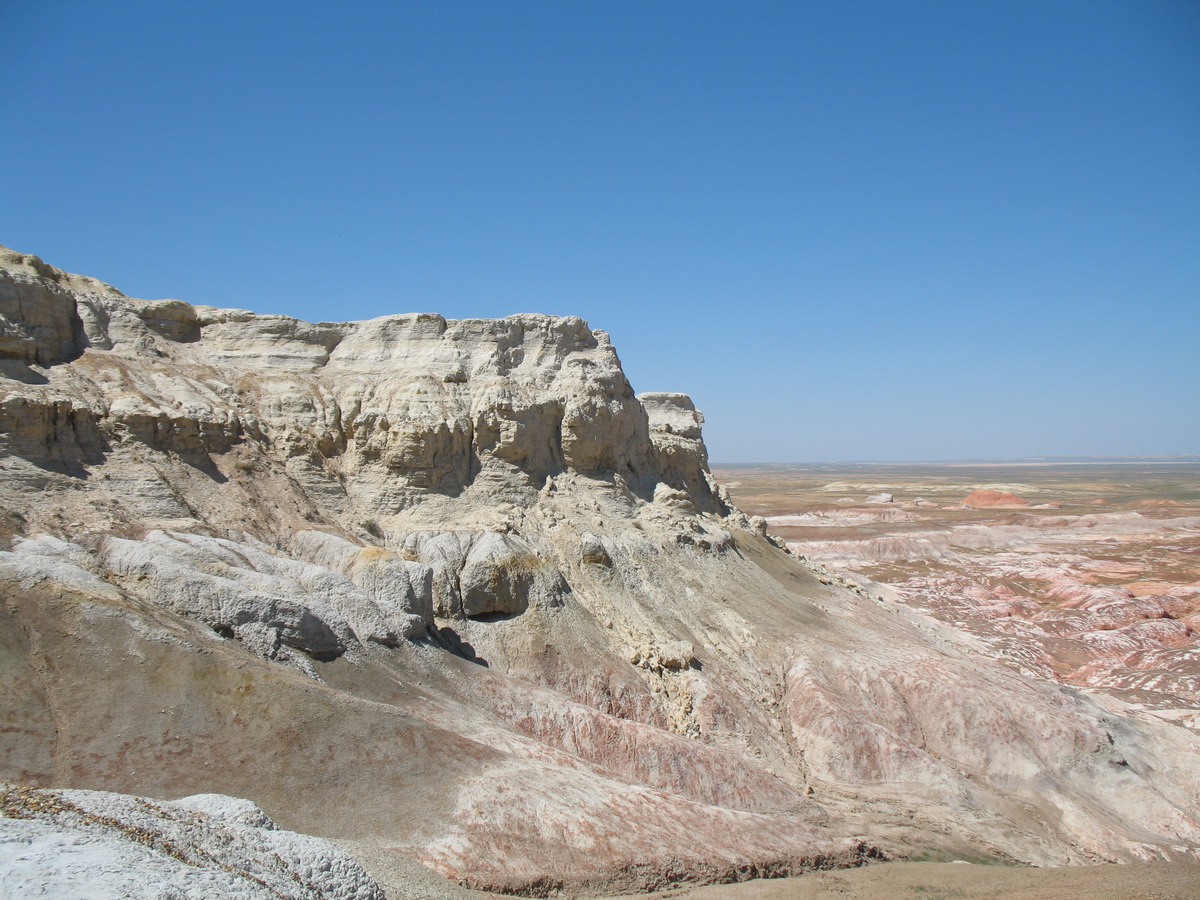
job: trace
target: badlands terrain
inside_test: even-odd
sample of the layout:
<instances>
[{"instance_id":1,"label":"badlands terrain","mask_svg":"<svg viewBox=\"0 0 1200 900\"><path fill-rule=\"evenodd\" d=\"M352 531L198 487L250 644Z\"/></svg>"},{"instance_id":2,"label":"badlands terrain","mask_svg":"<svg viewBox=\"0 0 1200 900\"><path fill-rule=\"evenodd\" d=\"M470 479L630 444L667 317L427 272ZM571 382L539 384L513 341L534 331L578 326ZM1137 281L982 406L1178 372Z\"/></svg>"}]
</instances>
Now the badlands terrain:
<instances>
[{"instance_id":1,"label":"badlands terrain","mask_svg":"<svg viewBox=\"0 0 1200 900\"><path fill-rule=\"evenodd\" d=\"M766 516L772 530L808 560L862 575L878 583L888 601L921 611L974 637L986 654L1039 679L1086 688L1093 697L1108 698L1195 730L1200 728L1200 459L902 465L735 467L716 472L743 510Z\"/></svg>"},{"instance_id":2,"label":"badlands terrain","mask_svg":"<svg viewBox=\"0 0 1200 900\"><path fill-rule=\"evenodd\" d=\"M1159 862L1186 865L1200 853L1200 743L1181 680L1127 680L1142 655L1190 647L1192 606L1177 572L1146 564L1107 610L1094 594L1133 569L1093 571L1052 627L985 578L982 600L1021 611L989 619L1091 648L1093 631L1115 642L1075 657L1050 639L1025 656L959 614L825 564L856 565L836 536L760 516L741 473L732 498L709 473L699 414L685 394L633 393L607 335L578 319L532 315L456 322L428 312L322 324L169 300L139 300L16 251L0 250L0 842L0 894L23 896L469 897L482 890L536 896L672 891L786 875L811 888L884 860L967 861L954 869ZM860 528L906 524L877 516L885 504L917 527L966 495L868 502L856 484L828 499ZM1184 544L1188 518L1151 506L1141 515L1153 539ZM1009 510L1013 528L1042 532L1019 517L1054 513L1046 534L1084 529L1068 506L1052 511ZM781 499L761 512L803 519L825 513ZM964 539L951 521L942 555L949 562ZM1022 556L1017 537L985 551ZM1130 619L1133 601L1165 611ZM1141 671L1174 672L1170 654ZM948 562L926 579L957 577ZM699 890L757 891L764 883Z\"/></svg>"}]
</instances>

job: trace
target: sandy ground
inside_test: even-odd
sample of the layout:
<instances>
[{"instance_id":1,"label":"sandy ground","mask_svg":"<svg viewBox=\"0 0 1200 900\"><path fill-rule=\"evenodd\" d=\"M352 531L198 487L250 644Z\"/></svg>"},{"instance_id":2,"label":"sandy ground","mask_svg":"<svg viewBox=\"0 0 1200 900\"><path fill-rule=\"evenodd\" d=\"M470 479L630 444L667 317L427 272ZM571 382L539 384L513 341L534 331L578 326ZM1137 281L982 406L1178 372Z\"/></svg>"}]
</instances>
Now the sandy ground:
<instances>
[{"instance_id":1,"label":"sandy ground","mask_svg":"<svg viewBox=\"0 0 1200 900\"><path fill-rule=\"evenodd\" d=\"M685 900L1200 900L1200 863L1142 864L1037 869L983 866L960 863L918 863L906 862L874 865L858 869L815 873L797 878L753 881L735 885L714 885L683 891L672 891L649 895L654 898Z\"/></svg>"},{"instance_id":2,"label":"sandy ground","mask_svg":"<svg viewBox=\"0 0 1200 900\"><path fill-rule=\"evenodd\" d=\"M1035 868L927 862L892 862L781 879L760 879L738 884L676 889L657 893L596 898L590 900L1200 900L1200 862L1112 865L1054 868ZM362 844L350 848L385 888L389 900L504 900L500 895L466 889L444 879L411 860L398 869L396 854L383 854L389 858L364 860Z\"/></svg>"}]
</instances>

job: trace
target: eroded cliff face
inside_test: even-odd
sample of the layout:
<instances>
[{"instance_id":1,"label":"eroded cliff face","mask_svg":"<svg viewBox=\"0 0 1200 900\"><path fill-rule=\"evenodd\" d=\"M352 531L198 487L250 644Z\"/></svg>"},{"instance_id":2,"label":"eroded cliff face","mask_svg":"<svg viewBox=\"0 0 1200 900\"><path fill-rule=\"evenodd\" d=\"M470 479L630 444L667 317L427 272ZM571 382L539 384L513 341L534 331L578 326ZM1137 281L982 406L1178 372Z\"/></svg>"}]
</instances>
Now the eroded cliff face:
<instances>
[{"instance_id":1,"label":"eroded cliff face","mask_svg":"<svg viewBox=\"0 0 1200 900\"><path fill-rule=\"evenodd\" d=\"M840 584L805 567L730 504L708 474L699 413L684 394L633 394L607 337L578 319L528 315L452 322L428 313L323 324L168 301L145 302L6 250L0 257L0 588L3 592L0 780L173 797L212 791L252 799L284 826L377 848L408 855L465 884L510 890L639 888L856 863L877 853L938 852L1056 863L1185 855L1200 845L1197 737L989 664L950 630L879 600L869 585Z\"/></svg>"}]
</instances>

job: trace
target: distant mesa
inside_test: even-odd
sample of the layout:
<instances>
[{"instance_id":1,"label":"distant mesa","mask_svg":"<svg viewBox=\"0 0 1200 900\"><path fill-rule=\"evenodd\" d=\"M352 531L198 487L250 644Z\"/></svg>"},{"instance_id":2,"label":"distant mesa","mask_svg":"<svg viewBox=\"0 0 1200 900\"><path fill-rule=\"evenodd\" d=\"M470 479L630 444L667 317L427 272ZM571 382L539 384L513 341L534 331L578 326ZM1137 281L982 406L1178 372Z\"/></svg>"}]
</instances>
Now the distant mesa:
<instances>
[{"instance_id":1,"label":"distant mesa","mask_svg":"<svg viewBox=\"0 0 1200 900\"><path fill-rule=\"evenodd\" d=\"M1028 501L1012 493L990 490L978 489L969 493L962 503L964 507L975 509L994 508L1024 508L1030 505Z\"/></svg>"}]
</instances>

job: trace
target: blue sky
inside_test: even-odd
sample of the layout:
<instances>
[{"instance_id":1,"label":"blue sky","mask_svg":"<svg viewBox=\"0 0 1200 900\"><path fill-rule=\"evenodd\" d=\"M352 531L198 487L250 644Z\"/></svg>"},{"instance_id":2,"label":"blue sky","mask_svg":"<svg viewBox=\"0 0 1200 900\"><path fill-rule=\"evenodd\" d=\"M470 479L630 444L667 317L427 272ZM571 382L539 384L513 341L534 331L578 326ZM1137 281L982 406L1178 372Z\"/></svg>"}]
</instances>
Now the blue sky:
<instances>
[{"instance_id":1,"label":"blue sky","mask_svg":"<svg viewBox=\"0 0 1200 900\"><path fill-rule=\"evenodd\" d=\"M7 96L0 243L112 283L127 293L330 320L429 310L454 318L531 311L580 315L612 335L635 390L686 390L705 412L714 461L883 460L1200 452L1200 4L1187 0L708 2L133 2L1 0L6 39L0 70Z\"/></svg>"}]
</instances>

